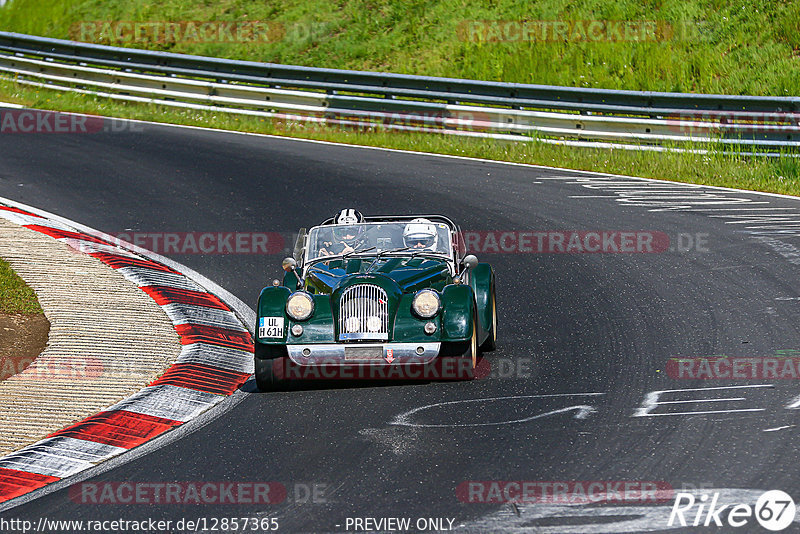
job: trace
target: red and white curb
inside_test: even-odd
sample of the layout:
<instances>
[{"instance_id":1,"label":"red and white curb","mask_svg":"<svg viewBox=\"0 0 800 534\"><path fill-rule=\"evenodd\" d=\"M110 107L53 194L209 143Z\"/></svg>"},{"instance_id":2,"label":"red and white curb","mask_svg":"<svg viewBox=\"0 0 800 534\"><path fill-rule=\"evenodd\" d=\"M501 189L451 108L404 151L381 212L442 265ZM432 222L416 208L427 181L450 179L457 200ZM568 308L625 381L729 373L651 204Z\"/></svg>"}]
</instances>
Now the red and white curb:
<instances>
[{"instance_id":1,"label":"red and white curb","mask_svg":"<svg viewBox=\"0 0 800 534\"><path fill-rule=\"evenodd\" d=\"M0 458L0 504L90 468L99 463L123 453L195 418L235 392L253 373L253 340L245 321L252 327L252 312L237 299L193 271L167 259L83 226L39 210L0 198L0 217L52 237L83 253L95 257L138 286L161 306L172 322L183 346L179 358L156 380L132 396L98 413L50 435L38 442ZM213 285L214 293L207 290Z\"/></svg>"}]
</instances>

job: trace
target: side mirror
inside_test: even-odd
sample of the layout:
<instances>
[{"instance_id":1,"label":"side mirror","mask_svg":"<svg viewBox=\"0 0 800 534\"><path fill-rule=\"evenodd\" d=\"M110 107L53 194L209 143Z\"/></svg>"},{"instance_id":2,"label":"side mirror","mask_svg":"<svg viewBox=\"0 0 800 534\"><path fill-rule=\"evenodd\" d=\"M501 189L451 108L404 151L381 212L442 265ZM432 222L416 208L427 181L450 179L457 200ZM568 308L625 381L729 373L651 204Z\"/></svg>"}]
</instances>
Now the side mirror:
<instances>
[{"instance_id":1,"label":"side mirror","mask_svg":"<svg viewBox=\"0 0 800 534\"><path fill-rule=\"evenodd\" d=\"M292 257L286 257L282 262L282 269L287 272L294 271L296 271L295 270L297 266L297 261Z\"/></svg>"},{"instance_id":2,"label":"side mirror","mask_svg":"<svg viewBox=\"0 0 800 534\"><path fill-rule=\"evenodd\" d=\"M471 254L464 257L461 263L467 269L471 269L475 268L478 264L478 258L474 255Z\"/></svg>"},{"instance_id":3,"label":"side mirror","mask_svg":"<svg viewBox=\"0 0 800 534\"><path fill-rule=\"evenodd\" d=\"M296 270L297 265L297 261L291 257L286 257L282 262L282 267L285 272L289 273L289 272L293 273L297 281L296 287L299 288L303 285L303 282Z\"/></svg>"}]
</instances>

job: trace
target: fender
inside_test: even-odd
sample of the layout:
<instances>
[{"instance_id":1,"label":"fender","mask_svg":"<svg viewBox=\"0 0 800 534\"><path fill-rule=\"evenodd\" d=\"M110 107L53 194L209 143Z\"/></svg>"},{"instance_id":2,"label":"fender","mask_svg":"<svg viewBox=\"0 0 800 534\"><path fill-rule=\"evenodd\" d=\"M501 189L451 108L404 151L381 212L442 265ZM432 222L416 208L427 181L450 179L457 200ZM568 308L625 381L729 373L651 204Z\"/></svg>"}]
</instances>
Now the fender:
<instances>
[{"instance_id":1,"label":"fender","mask_svg":"<svg viewBox=\"0 0 800 534\"><path fill-rule=\"evenodd\" d=\"M481 328L479 334L479 344L483 342L491 329L492 323L492 314L490 298L492 288L494 285L494 273L492 267L487 263L479 263L469 274L469 284L474 290L477 308L477 314Z\"/></svg>"},{"instance_id":2,"label":"fender","mask_svg":"<svg viewBox=\"0 0 800 534\"><path fill-rule=\"evenodd\" d=\"M470 285L457 284L446 285L442 294L442 331L441 338L442 342L467 341L471 338L473 329L478 325L474 325L475 302L474 291Z\"/></svg>"},{"instance_id":3,"label":"fender","mask_svg":"<svg viewBox=\"0 0 800 534\"><path fill-rule=\"evenodd\" d=\"M263 288L258 300L257 311L256 336L256 341L265 344L285 344L288 331L290 327L289 320L285 310L287 300L292 291L286 286L271 286ZM263 317L282 317L284 321L283 337L279 338L260 338L258 330Z\"/></svg>"}]
</instances>

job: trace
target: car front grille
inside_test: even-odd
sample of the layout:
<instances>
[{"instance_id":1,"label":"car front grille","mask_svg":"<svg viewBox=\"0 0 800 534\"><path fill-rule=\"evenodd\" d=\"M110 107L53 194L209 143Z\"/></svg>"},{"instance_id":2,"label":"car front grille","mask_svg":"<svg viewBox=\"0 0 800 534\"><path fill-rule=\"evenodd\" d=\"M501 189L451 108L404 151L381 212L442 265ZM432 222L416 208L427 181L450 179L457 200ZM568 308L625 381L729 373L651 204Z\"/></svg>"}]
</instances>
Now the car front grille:
<instances>
[{"instance_id":1,"label":"car front grille","mask_svg":"<svg viewBox=\"0 0 800 534\"><path fill-rule=\"evenodd\" d=\"M371 284L358 284L345 289L340 299L339 336L339 341L368 340L388 340L388 302L386 292L378 286Z\"/></svg>"}]
</instances>

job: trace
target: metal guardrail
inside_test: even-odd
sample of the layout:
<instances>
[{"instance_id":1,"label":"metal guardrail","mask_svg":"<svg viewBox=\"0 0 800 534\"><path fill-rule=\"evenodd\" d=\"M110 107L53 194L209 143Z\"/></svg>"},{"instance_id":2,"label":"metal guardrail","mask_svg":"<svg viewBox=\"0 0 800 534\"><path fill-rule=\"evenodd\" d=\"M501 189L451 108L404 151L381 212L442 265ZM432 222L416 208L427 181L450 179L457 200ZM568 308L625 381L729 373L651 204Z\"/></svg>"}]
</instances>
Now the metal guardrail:
<instances>
[{"instance_id":1,"label":"metal guardrail","mask_svg":"<svg viewBox=\"0 0 800 534\"><path fill-rule=\"evenodd\" d=\"M0 32L0 71L13 76L19 83L100 95L122 100L151 102L159 104L354 127L421 131L512 140L537 140L545 142L603 146L656 150L687 144L711 144L748 154L773 155L800 147L800 97L760 97L624 91L493 82L317 68L233 60L115 47L4 32Z\"/></svg>"}]
</instances>

